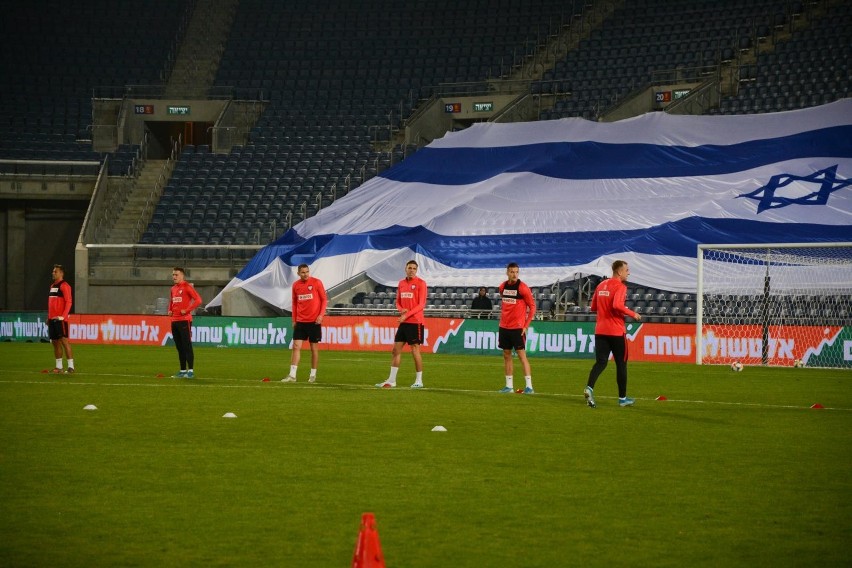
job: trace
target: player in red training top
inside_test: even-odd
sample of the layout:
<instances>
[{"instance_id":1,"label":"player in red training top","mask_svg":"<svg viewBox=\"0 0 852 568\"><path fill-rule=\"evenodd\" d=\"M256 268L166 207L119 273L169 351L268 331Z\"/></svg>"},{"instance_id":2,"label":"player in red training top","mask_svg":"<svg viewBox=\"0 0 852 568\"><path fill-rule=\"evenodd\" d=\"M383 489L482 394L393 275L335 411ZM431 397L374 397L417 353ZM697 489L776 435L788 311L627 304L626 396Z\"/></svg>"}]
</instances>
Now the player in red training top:
<instances>
[{"instance_id":1,"label":"player in red training top","mask_svg":"<svg viewBox=\"0 0 852 568\"><path fill-rule=\"evenodd\" d=\"M424 339L424 312L427 299L427 283L417 276L418 265L413 259L406 263L405 269L406 277L399 281L396 299L396 306L399 313L399 326L395 336L390 373L388 379L375 385L382 388L391 388L396 387L396 381L402 353L405 344L410 345L415 367L415 381L410 388L422 388L422 360L420 347Z\"/></svg>"},{"instance_id":2,"label":"player in red training top","mask_svg":"<svg viewBox=\"0 0 852 568\"><path fill-rule=\"evenodd\" d=\"M191 334L192 311L202 303L201 297L190 283L186 282L184 269L180 267L174 267L172 274L174 284L171 289L171 297L169 309L167 315L171 316L171 329L174 342L179 356L180 370L172 378L194 378L194 355Z\"/></svg>"},{"instance_id":3,"label":"player in red training top","mask_svg":"<svg viewBox=\"0 0 852 568\"><path fill-rule=\"evenodd\" d=\"M300 264L297 269L299 278L292 286L292 309L293 337L290 370L288 375L281 382L296 382L296 376L303 340L309 340L311 349L311 367L308 382L315 383L319 356L319 343L322 337L321 323L328 304L325 288L321 280L310 276L310 270L307 264Z\"/></svg>"},{"instance_id":4,"label":"player in red training top","mask_svg":"<svg viewBox=\"0 0 852 568\"><path fill-rule=\"evenodd\" d=\"M72 349L69 340L69 329L68 318L72 305L72 288L64 279L64 266L54 263L52 273L53 281L49 289L48 308L48 335L53 346L55 358L55 368L50 372L55 373L63 373L63 351L67 360L67 373L74 373L75 371Z\"/></svg>"},{"instance_id":5,"label":"player in red training top","mask_svg":"<svg viewBox=\"0 0 852 568\"><path fill-rule=\"evenodd\" d=\"M503 350L503 354L506 386L498 392L505 393L513 393L513 367L512 350L514 349L523 367L525 383L524 394L534 394L532 383L530 364L527 357L525 348L528 328L533 320L536 310L535 302L530 288L519 279L519 265L513 262L508 264L506 270L508 280L500 284L498 291L501 297L501 313L498 336L498 347Z\"/></svg>"},{"instance_id":6,"label":"player in red training top","mask_svg":"<svg viewBox=\"0 0 852 568\"><path fill-rule=\"evenodd\" d=\"M606 367L611 352L615 362L620 407L632 406L635 400L627 397L627 366L628 354L626 336L625 316L629 316L637 320L641 320L641 316L625 306L627 288L625 284L630 274L627 261L617 260L612 263L612 277L603 281L596 287L591 304L591 311L598 313L595 329L595 355L596 361L590 372L584 392L585 400L589 407L595 408L594 387L598 378Z\"/></svg>"}]
</instances>

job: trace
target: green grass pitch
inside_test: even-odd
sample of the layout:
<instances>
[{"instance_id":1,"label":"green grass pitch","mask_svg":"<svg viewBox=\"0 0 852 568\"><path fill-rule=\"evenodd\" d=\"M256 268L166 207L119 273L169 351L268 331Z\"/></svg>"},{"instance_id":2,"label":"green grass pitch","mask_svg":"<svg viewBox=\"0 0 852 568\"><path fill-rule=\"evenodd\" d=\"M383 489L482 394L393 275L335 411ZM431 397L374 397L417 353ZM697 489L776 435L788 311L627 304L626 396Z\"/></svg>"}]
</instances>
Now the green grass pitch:
<instances>
[{"instance_id":1,"label":"green grass pitch","mask_svg":"<svg viewBox=\"0 0 852 568\"><path fill-rule=\"evenodd\" d=\"M597 384L598 409L584 407L582 391L591 361L531 360L536 396L496 393L503 386L502 357L424 355L426 390L410 390L414 367L406 349L396 390L374 388L387 374L391 354L322 351L317 385L306 383L309 353L304 351L298 384L280 384L289 364L289 350L196 348L196 380L168 379L178 366L174 348L74 346L78 374L58 377L40 372L54 364L50 345L0 343L0 566L350 566L362 513L374 512L385 558L391 567L720 566L850 565L848 541L852 515L852 375L849 371L747 368L740 374L723 367L631 363L629 394L638 400L634 408L618 408L612 364Z\"/></svg>"}]
</instances>

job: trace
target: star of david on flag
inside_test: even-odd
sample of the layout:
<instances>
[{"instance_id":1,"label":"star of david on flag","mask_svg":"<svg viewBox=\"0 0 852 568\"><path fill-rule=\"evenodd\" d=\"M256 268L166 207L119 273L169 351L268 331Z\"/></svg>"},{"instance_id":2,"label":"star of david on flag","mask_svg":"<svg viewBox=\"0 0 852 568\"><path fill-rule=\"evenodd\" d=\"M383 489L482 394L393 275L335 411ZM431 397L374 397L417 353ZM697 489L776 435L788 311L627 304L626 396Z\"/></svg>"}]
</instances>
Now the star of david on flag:
<instances>
[{"instance_id":1,"label":"star of david on flag","mask_svg":"<svg viewBox=\"0 0 852 568\"><path fill-rule=\"evenodd\" d=\"M736 197L753 199L758 202L757 214L769 209L775 209L795 205L825 205L833 192L852 185L852 179L837 179L837 164L804 176L800 176L789 174L780 174L772 176L766 185L750 193L742 194ZM783 195L783 190L794 184L800 186L810 184L816 187L804 196L792 197Z\"/></svg>"}]
</instances>

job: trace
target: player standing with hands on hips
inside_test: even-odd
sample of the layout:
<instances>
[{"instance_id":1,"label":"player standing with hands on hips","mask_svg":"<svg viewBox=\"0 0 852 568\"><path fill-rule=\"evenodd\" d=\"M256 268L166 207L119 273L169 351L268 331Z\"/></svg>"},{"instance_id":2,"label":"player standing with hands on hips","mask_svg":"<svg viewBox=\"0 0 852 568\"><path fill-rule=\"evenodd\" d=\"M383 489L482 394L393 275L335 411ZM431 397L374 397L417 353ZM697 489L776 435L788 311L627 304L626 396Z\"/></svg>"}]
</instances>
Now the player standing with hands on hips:
<instances>
[{"instance_id":1,"label":"player standing with hands on hips","mask_svg":"<svg viewBox=\"0 0 852 568\"><path fill-rule=\"evenodd\" d=\"M292 286L292 308L293 340L289 375L280 382L296 382L296 374L300 359L302 344L304 340L309 340L311 349L311 367L308 382L312 383L316 382L316 377L319 355L319 343L322 337L321 325L328 303L326 292L323 284L319 279L310 276L310 270L307 264L300 264L297 269L299 278Z\"/></svg>"},{"instance_id":2,"label":"player standing with hands on hips","mask_svg":"<svg viewBox=\"0 0 852 568\"><path fill-rule=\"evenodd\" d=\"M612 354L616 365L616 376L618 388L619 405L623 407L632 406L636 400L627 397L627 367L628 353L626 335L625 315L641 321L641 316L625 306L627 288L625 284L630 274L627 261L617 260L612 263L612 277L603 281L596 287L592 300L590 309L598 314L595 329L595 355L596 361L590 372L584 394L587 405L592 408L596 407L593 389L599 376L607 366L609 355Z\"/></svg>"},{"instance_id":3,"label":"player standing with hands on hips","mask_svg":"<svg viewBox=\"0 0 852 568\"><path fill-rule=\"evenodd\" d=\"M422 360L420 347L424 339L424 312L427 299L427 286L424 280L416 276L418 265L413 259L406 263L405 271L406 277L398 282L396 305L399 314L399 325L395 336L390 373L387 380L375 386L382 388L392 388L396 387L397 374L401 360L401 356L405 343L410 346L416 373L414 382L410 388L423 388L422 375Z\"/></svg>"},{"instance_id":4,"label":"player standing with hands on hips","mask_svg":"<svg viewBox=\"0 0 852 568\"><path fill-rule=\"evenodd\" d=\"M534 394L532 383L530 364L527 357L525 347L528 328L533 320L536 310L535 302L530 288L519 279L519 268L518 263L508 263L506 271L508 280L500 284L498 291L501 297L501 313L498 336L498 347L503 350L503 354L506 386L498 392L505 393L513 393L513 369L512 350L514 349L523 367L525 383L524 394Z\"/></svg>"},{"instance_id":5,"label":"player standing with hands on hips","mask_svg":"<svg viewBox=\"0 0 852 568\"><path fill-rule=\"evenodd\" d=\"M174 284L171 289L171 297L169 309L167 315L171 316L171 329L174 342L179 355L180 369L172 378L194 378L194 355L191 334L192 311L202 303L201 297L190 283L185 281L185 270L180 267L175 267L172 272L172 276Z\"/></svg>"},{"instance_id":6,"label":"player standing with hands on hips","mask_svg":"<svg viewBox=\"0 0 852 568\"><path fill-rule=\"evenodd\" d=\"M64 266L54 263L52 273L53 281L49 289L48 308L48 335L53 345L55 360L55 368L50 372L55 373L63 373L63 350L67 361L67 373L75 373L73 354L69 340L69 331L68 318L72 305L72 288L64 279Z\"/></svg>"}]
</instances>

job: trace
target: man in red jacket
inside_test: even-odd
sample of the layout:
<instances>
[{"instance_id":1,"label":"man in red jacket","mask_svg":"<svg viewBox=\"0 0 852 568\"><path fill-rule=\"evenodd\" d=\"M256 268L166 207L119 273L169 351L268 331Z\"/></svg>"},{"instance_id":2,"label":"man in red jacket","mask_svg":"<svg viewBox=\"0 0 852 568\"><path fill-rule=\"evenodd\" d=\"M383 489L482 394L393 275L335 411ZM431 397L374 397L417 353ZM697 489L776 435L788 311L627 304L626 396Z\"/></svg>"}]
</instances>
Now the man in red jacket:
<instances>
[{"instance_id":1,"label":"man in red jacket","mask_svg":"<svg viewBox=\"0 0 852 568\"><path fill-rule=\"evenodd\" d=\"M387 380L375 386L382 388L392 388L396 387L397 374L400 366L402 352L405 344L409 344L415 367L415 381L410 388L422 388L422 359L420 347L424 339L425 326L424 312L428 294L426 282L417 276L418 264L413 260L409 260L405 268L406 277L398 282L396 305L399 315L399 326L396 333L392 353L392 362L390 372Z\"/></svg>"},{"instance_id":2,"label":"man in red jacket","mask_svg":"<svg viewBox=\"0 0 852 568\"><path fill-rule=\"evenodd\" d=\"M167 315L171 316L171 326L172 334L179 357L180 370L172 378L194 378L194 355L191 334L192 311L202 303L201 297L190 283L185 281L185 270L180 267L174 267L172 274L174 284L171 289L170 305Z\"/></svg>"},{"instance_id":3,"label":"man in red jacket","mask_svg":"<svg viewBox=\"0 0 852 568\"><path fill-rule=\"evenodd\" d=\"M49 289L48 308L48 334L54 349L55 361L55 368L50 372L55 373L63 373L63 350L67 361L67 373L75 373L72 349L69 340L69 329L68 318L72 305L72 288L64 279L64 267L58 264L54 264L52 272L53 281Z\"/></svg>"},{"instance_id":4,"label":"man in red jacket","mask_svg":"<svg viewBox=\"0 0 852 568\"><path fill-rule=\"evenodd\" d=\"M296 382L296 374L299 362L303 340L309 340L311 349L311 367L308 382L315 383L319 354L319 343L322 337L321 325L328 303L326 291L321 280L310 276L310 270L308 264L300 264L297 270L300 279L292 285L292 306L293 340L290 369L288 376L284 378L281 382Z\"/></svg>"},{"instance_id":5,"label":"man in red jacket","mask_svg":"<svg viewBox=\"0 0 852 568\"><path fill-rule=\"evenodd\" d=\"M498 347L503 350L504 368L506 385L498 392L505 393L513 393L513 367L512 350L514 349L523 367L525 383L524 394L534 394L531 376L531 369L526 353L525 347L528 329L536 313L536 306L530 287L519 279L519 265L513 262L507 265L506 271L508 280L500 284L498 289L501 299L501 314L498 331Z\"/></svg>"},{"instance_id":6,"label":"man in red jacket","mask_svg":"<svg viewBox=\"0 0 852 568\"><path fill-rule=\"evenodd\" d=\"M589 407L595 408L594 388L596 381L607 365L608 359L611 353L616 365L616 374L618 389L619 405L623 407L632 406L635 401L627 396L627 366L628 354L626 336L625 316L629 316L637 320L641 320L641 316L625 306L627 288L625 284L630 274L627 261L617 260L612 263L613 276L601 282L597 287L592 298L591 311L598 313L595 329L595 353L596 361L590 372L584 392L585 400Z\"/></svg>"}]
</instances>

